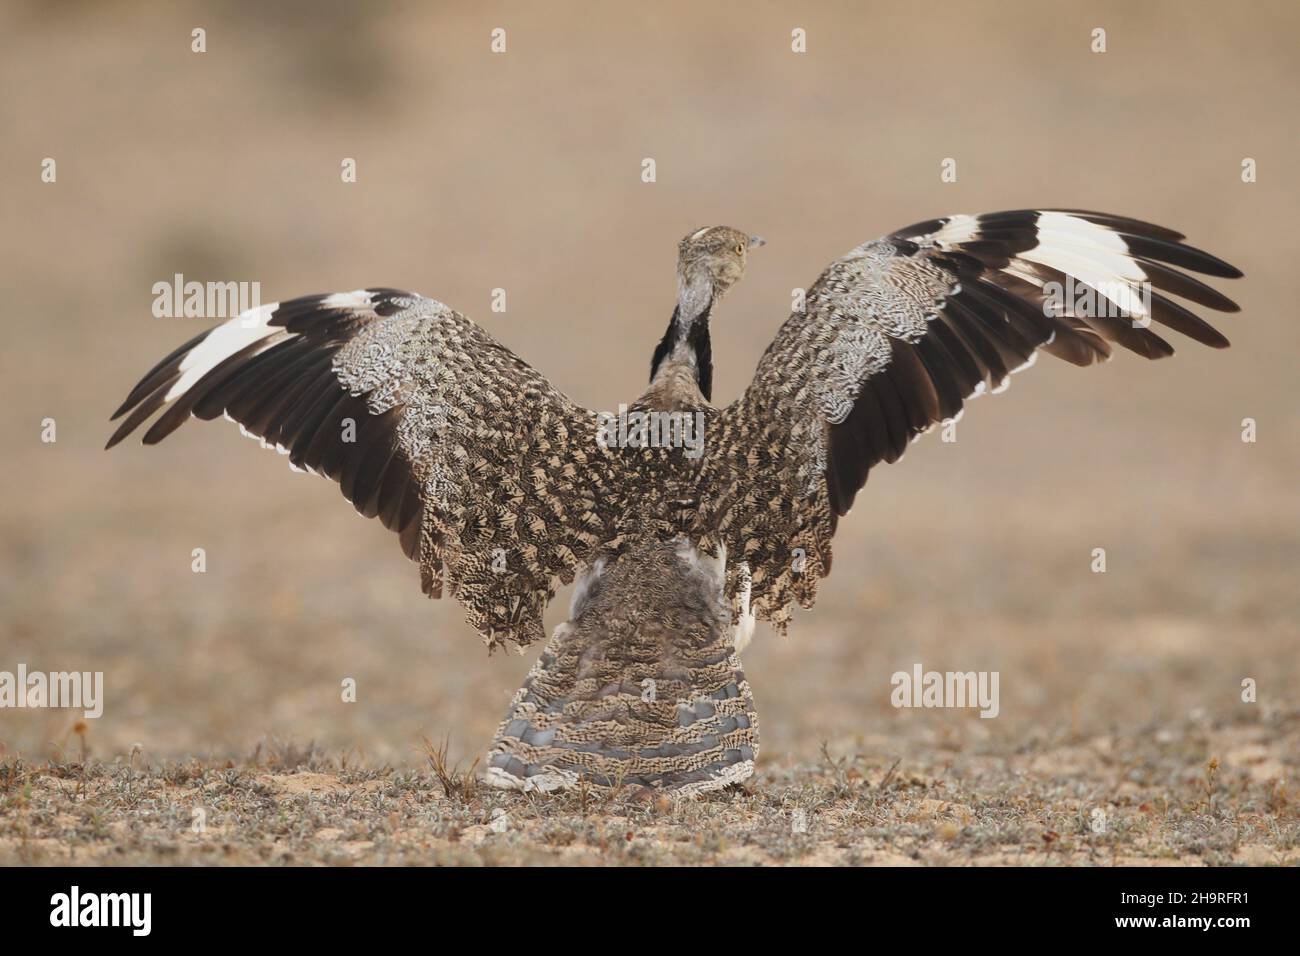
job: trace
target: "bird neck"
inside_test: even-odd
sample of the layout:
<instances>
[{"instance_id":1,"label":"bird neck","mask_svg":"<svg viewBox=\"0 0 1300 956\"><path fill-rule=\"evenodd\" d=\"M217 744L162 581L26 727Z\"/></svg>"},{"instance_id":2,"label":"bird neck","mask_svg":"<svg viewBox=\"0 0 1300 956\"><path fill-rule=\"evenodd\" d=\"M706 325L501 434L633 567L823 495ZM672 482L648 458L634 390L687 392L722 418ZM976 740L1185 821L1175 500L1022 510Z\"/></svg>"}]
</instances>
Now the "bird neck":
<instances>
[{"instance_id":1,"label":"bird neck","mask_svg":"<svg viewBox=\"0 0 1300 956\"><path fill-rule=\"evenodd\" d=\"M709 330L709 320L712 298L688 312L681 300L675 309L666 332L656 349L652 361L649 391L670 400L673 405L695 404L701 396L706 403L711 399L712 379L711 345Z\"/></svg>"}]
</instances>

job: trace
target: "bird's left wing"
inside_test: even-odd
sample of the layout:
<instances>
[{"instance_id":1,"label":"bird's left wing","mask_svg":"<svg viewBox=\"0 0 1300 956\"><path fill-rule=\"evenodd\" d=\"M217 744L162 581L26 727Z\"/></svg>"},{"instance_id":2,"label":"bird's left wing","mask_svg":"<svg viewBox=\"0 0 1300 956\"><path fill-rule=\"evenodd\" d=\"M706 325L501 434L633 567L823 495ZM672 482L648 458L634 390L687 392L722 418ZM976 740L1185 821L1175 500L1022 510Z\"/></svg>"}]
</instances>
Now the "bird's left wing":
<instances>
[{"instance_id":1,"label":"bird's left wing","mask_svg":"<svg viewBox=\"0 0 1300 956\"><path fill-rule=\"evenodd\" d=\"M706 441L700 533L719 538L728 548L730 590L738 602L783 630L794 602L811 607L819 579L831 569L830 537L875 463L897 461L909 442L938 423L958 417L967 398L1005 387L1009 374L1033 363L1039 349L1080 366L1109 358L1112 342L1150 359L1172 354L1173 348L1149 327L1154 322L1218 349L1229 344L1220 333L1168 294L1220 311L1237 311L1231 300L1176 267L1223 278L1241 275L1233 266L1182 243L1177 232L1124 217L1073 210L1020 210L975 216L963 215L920 223L858 247L831 264L808 291L804 309L789 317L767 349L744 396L720 412Z\"/></svg>"},{"instance_id":2,"label":"bird's left wing","mask_svg":"<svg viewBox=\"0 0 1300 956\"><path fill-rule=\"evenodd\" d=\"M244 432L285 453L292 467L333 478L358 511L398 533L405 554L419 563L425 593L441 597L444 581L490 646L510 641L523 646L543 634L542 614L558 580L568 582L605 539L620 505L606 482L618 461L605 462L595 414L571 402L530 366L465 316L431 299L391 288L302 297L250 311L199 335L163 359L133 390L113 417L127 416L108 443L110 447L160 412L143 437L146 445L160 441L191 417L233 419Z\"/></svg>"}]
</instances>

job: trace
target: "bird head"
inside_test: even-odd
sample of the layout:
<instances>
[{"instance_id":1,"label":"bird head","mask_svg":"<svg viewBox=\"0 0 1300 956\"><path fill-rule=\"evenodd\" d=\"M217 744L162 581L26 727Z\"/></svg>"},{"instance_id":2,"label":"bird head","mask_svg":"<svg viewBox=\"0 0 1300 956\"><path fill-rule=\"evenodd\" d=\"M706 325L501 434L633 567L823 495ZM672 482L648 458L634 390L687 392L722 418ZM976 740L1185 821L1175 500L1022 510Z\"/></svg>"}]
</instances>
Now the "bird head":
<instances>
[{"instance_id":1,"label":"bird head","mask_svg":"<svg viewBox=\"0 0 1300 956\"><path fill-rule=\"evenodd\" d=\"M693 318L721 298L743 276L749 250L765 244L764 239L727 226L698 228L680 241L677 272L680 308L686 317Z\"/></svg>"}]
</instances>

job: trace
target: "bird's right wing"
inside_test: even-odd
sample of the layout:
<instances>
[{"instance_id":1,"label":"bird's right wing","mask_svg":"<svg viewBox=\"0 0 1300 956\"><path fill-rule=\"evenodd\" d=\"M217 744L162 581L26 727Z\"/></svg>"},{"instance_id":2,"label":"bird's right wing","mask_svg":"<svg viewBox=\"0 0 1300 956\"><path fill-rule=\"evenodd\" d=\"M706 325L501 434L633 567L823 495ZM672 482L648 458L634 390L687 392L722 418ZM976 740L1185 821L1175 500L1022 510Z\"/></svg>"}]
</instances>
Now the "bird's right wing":
<instances>
[{"instance_id":1,"label":"bird's right wing","mask_svg":"<svg viewBox=\"0 0 1300 956\"><path fill-rule=\"evenodd\" d=\"M292 467L330 477L363 516L376 517L399 534L403 551L420 564L424 592L439 597L445 581L489 646L510 641L522 646L543 635L542 615L557 579L567 583L605 539L619 509L607 483L617 462L597 440L597 416L561 395L544 377L465 316L434 300L390 288L304 297L255 309L199 335L165 358L136 386L113 417L128 416L108 442L110 448L160 410L143 443L158 443L189 417L233 419L247 433L288 455Z\"/></svg>"},{"instance_id":2,"label":"bird's right wing","mask_svg":"<svg viewBox=\"0 0 1300 956\"><path fill-rule=\"evenodd\" d=\"M700 533L720 537L734 566L727 584L739 607L784 628L793 603L812 606L819 578L830 572L832 534L874 465L899 459L909 442L942 421L956 419L969 397L1003 388L1010 373L1031 365L1041 350L1079 366L1107 359L1113 343L1151 359L1173 354L1173 348L1149 327L1156 322L1215 348L1228 341L1200 317L1166 296L1170 293L1211 309L1237 311L1230 299L1175 267L1229 279L1241 275L1232 265L1182 243L1177 232L1128 218L1074 210L1021 210L927 221L863 244L831 264L807 292L806 308L788 318L767 350L745 395L719 413L706 442Z\"/></svg>"}]
</instances>

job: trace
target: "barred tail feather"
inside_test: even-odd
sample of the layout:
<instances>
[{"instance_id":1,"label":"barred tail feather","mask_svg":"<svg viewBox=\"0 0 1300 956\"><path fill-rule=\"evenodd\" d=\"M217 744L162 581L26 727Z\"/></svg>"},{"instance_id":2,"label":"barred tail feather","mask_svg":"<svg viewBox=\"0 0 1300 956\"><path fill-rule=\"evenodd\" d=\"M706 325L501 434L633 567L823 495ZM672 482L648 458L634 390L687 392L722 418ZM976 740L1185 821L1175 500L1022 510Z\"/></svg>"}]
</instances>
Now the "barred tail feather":
<instances>
[{"instance_id":1,"label":"barred tail feather","mask_svg":"<svg viewBox=\"0 0 1300 956\"><path fill-rule=\"evenodd\" d=\"M757 747L757 722L750 690L736 655L730 616L723 600L721 564L702 559L686 544L667 543L635 547L607 567L598 567L580 587L571 620L558 628L517 694L488 754L486 777L490 784L509 789L545 791L584 785L599 789L637 786L681 796L717 789L744 780L753 773Z\"/></svg>"}]
</instances>

